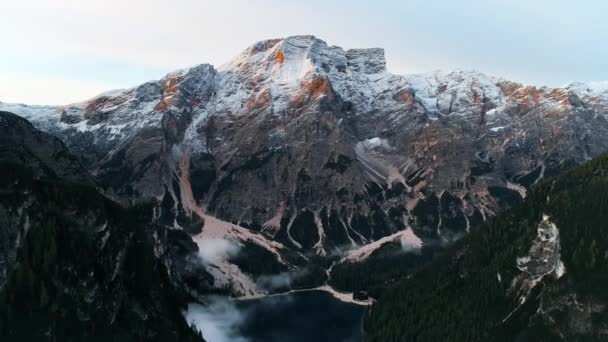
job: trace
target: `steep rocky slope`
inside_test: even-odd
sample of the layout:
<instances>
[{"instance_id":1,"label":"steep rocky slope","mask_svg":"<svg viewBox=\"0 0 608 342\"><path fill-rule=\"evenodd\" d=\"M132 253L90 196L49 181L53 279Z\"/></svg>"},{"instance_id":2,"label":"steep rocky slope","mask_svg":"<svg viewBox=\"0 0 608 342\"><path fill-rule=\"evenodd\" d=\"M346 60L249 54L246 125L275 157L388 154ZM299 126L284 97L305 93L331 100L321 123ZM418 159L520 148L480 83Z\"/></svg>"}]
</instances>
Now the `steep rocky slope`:
<instances>
[{"instance_id":1,"label":"steep rocky slope","mask_svg":"<svg viewBox=\"0 0 608 342\"><path fill-rule=\"evenodd\" d=\"M608 339L608 232L608 157L604 156L536 186L522 204L491 219L473 233L451 247L445 255L435 260L427 268L404 280L383 295L371 309L365 323L366 341L604 341Z\"/></svg>"},{"instance_id":2,"label":"steep rocky slope","mask_svg":"<svg viewBox=\"0 0 608 342\"><path fill-rule=\"evenodd\" d=\"M250 228L266 248L276 241L279 246L307 254L330 255L335 251L360 247L390 236L399 239L407 227L416 238L443 244L458 239L476 225L500 210L521 202L531 184L608 150L608 92L589 84L572 84L564 88L540 88L527 86L469 71L442 72L400 76L387 72L383 49L341 49L309 35L258 42L221 67L201 65L169 74L165 78L130 89L106 93L85 102L61 107L40 107L0 104L0 108L10 109L32 121L39 128L60 137L103 186L105 194L126 205L154 199L158 204L155 219L166 225L198 232L207 214L232 223L236 230Z\"/></svg>"},{"instance_id":3,"label":"steep rocky slope","mask_svg":"<svg viewBox=\"0 0 608 342\"><path fill-rule=\"evenodd\" d=\"M188 297L171 285L167 272L155 254L154 226L141 223L141 216L148 218L144 208L126 210L97 193L87 172L58 139L36 130L25 120L13 114L0 111L0 338L7 341L157 340L202 340L185 323L180 310Z\"/></svg>"},{"instance_id":4,"label":"steep rocky slope","mask_svg":"<svg viewBox=\"0 0 608 342\"><path fill-rule=\"evenodd\" d=\"M80 163L77 158L70 154L64 144L57 138L36 129L26 120L11 113L0 111L0 129L2 133L0 137L0 162L3 163L20 165L30 171L33 177L60 180L84 185L95 186L94 180Z\"/></svg>"}]
</instances>

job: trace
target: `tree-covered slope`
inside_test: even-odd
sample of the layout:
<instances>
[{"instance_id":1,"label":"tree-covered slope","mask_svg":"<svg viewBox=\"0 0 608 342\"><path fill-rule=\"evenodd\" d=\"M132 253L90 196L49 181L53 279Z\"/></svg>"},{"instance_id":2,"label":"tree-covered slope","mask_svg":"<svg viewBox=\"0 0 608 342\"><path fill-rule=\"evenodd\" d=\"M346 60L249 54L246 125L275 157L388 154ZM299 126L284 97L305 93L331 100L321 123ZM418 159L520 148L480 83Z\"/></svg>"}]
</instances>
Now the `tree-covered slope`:
<instances>
[{"instance_id":1,"label":"tree-covered slope","mask_svg":"<svg viewBox=\"0 0 608 342\"><path fill-rule=\"evenodd\" d=\"M378 298L385 290L401 280L408 277L417 270L423 267L433 259L441 250L439 245L424 246L418 251L404 251L403 246L398 242L389 242L374 251L365 259L354 262L344 261L336 263L332 268L329 283L333 288L345 292L354 292L360 295L367 295L373 298Z\"/></svg>"},{"instance_id":2,"label":"tree-covered slope","mask_svg":"<svg viewBox=\"0 0 608 342\"><path fill-rule=\"evenodd\" d=\"M92 185L91 178L60 141L36 130L26 121L11 114L0 112L0 341L195 341L201 339L186 323L180 311L183 303L172 287L163 264L155 257L155 242L152 234L158 227L142 224L142 216L148 217L147 209L137 208L127 210L101 195Z\"/></svg>"},{"instance_id":3,"label":"tree-covered slope","mask_svg":"<svg viewBox=\"0 0 608 342\"><path fill-rule=\"evenodd\" d=\"M409 279L405 279L386 292L372 308L365 322L366 341L608 341L608 157L601 157L539 185L530 192L524 203L489 220L472 234L451 247L446 253Z\"/></svg>"}]
</instances>

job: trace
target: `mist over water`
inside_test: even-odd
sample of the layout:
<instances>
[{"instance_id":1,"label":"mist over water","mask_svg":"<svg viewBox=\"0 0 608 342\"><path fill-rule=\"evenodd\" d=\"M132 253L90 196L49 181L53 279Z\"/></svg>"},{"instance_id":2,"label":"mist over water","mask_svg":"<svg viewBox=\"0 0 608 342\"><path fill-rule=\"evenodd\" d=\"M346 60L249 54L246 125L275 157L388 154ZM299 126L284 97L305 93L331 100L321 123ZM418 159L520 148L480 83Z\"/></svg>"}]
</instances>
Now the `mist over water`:
<instances>
[{"instance_id":1,"label":"mist over water","mask_svg":"<svg viewBox=\"0 0 608 342\"><path fill-rule=\"evenodd\" d=\"M204 306L197 304L189 304L186 318L188 323L195 326L198 330L202 332L206 341L213 342L244 342L249 340L239 335L238 327L243 324L245 317L244 313L237 308L232 301L224 297L212 297L208 305Z\"/></svg>"},{"instance_id":2,"label":"mist over water","mask_svg":"<svg viewBox=\"0 0 608 342\"><path fill-rule=\"evenodd\" d=\"M362 341L362 320L367 307L339 301L330 294L323 291L311 290L255 299L238 301L223 297L213 297L208 305L191 304L188 308L187 321L201 330L205 339L210 342L243 341L253 342L318 341L355 342Z\"/></svg>"}]
</instances>

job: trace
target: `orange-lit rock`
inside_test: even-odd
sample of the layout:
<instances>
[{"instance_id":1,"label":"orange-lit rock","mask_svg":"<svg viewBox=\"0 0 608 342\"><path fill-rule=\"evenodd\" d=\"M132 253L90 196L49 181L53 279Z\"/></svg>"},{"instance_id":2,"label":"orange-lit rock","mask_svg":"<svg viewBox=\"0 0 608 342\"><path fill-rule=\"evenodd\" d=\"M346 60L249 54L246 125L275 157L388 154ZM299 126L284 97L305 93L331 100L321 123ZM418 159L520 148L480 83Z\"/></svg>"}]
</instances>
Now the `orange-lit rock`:
<instances>
[{"instance_id":1,"label":"orange-lit rock","mask_svg":"<svg viewBox=\"0 0 608 342\"><path fill-rule=\"evenodd\" d=\"M271 99L269 90L268 89L259 94L255 93L248 99L247 104L246 106L248 111L253 111L269 107L271 102Z\"/></svg>"},{"instance_id":2,"label":"orange-lit rock","mask_svg":"<svg viewBox=\"0 0 608 342\"><path fill-rule=\"evenodd\" d=\"M275 61L276 61L281 64L283 64L285 61L285 57L284 53L280 50L278 50L274 57Z\"/></svg>"},{"instance_id":3,"label":"orange-lit rock","mask_svg":"<svg viewBox=\"0 0 608 342\"><path fill-rule=\"evenodd\" d=\"M104 108L111 100L109 97L102 96L92 100L88 102L85 108L84 115L85 118L88 119L90 118L96 113L100 110Z\"/></svg>"},{"instance_id":4,"label":"orange-lit rock","mask_svg":"<svg viewBox=\"0 0 608 342\"><path fill-rule=\"evenodd\" d=\"M166 110L178 101L178 97L176 95L179 89L179 83L183 80L183 76L179 75L181 76L176 76L165 80L162 85L163 86L162 97L158 104L157 103L156 109L160 111L164 111Z\"/></svg>"},{"instance_id":5,"label":"orange-lit rock","mask_svg":"<svg viewBox=\"0 0 608 342\"><path fill-rule=\"evenodd\" d=\"M292 107L300 107L308 101L317 99L322 96L328 96L329 99L333 99L334 95L330 84L328 79L324 77L318 77L309 82L302 82L300 90L292 99L290 105Z\"/></svg>"}]
</instances>

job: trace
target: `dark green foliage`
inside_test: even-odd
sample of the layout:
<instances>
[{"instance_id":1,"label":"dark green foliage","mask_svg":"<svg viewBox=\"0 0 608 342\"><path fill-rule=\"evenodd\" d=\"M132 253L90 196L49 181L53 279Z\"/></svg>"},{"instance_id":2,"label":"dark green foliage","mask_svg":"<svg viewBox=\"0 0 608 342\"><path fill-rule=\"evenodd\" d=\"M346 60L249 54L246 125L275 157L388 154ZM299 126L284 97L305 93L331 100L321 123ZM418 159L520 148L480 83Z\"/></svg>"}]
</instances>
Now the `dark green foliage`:
<instances>
[{"instance_id":1,"label":"dark green foliage","mask_svg":"<svg viewBox=\"0 0 608 342\"><path fill-rule=\"evenodd\" d=\"M25 203L29 222L2 226L1 230L22 229L23 235L14 267L9 268L8 280L0 292L0 341L134 341L138 340L163 341L179 340L188 341L202 340L186 324L180 311L184 304L173 295L163 267L155 257L149 228L139 223L142 216L149 216L143 207L127 211L100 195L93 188L52 180L42 181L32 180L27 171L15 165L1 165L0 170L0 207L9 208Z\"/></svg>"},{"instance_id":2,"label":"dark green foliage","mask_svg":"<svg viewBox=\"0 0 608 342\"><path fill-rule=\"evenodd\" d=\"M229 262L230 262L238 266L242 271L255 277L262 275L276 274L287 271L287 267L279 262L274 254L257 244L249 242L244 242L244 246L240 249L238 254L229 258Z\"/></svg>"},{"instance_id":3,"label":"dark green foliage","mask_svg":"<svg viewBox=\"0 0 608 342\"><path fill-rule=\"evenodd\" d=\"M369 203L372 211L371 219L373 223L373 232L372 236L373 240L377 240L392 234L396 232L398 228L390 219L383 209L376 204Z\"/></svg>"},{"instance_id":4,"label":"dark green foliage","mask_svg":"<svg viewBox=\"0 0 608 342\"><path fill-rule=\"evenodd\" d=\"M491 186L487 188L489 192L492 196L498 202L501 207L506 209L511 207L516 204L521 203L522 199L520 195L517 191L513 190L503 187Z\"/></svg>"},{"instance_id":5,"label":"dark green foliage","mask_svg":"<svg viewBox=\"0 0 608 342\"><path fill-rule=\"evenodd\" d=\"M369 217L362 214L358 212L355 212L351 220L350 224L353 230L358 232L367 239L371 239L372 233L373 223Z\"/></svg>"},{"instance_id":6,"label":"dark green foliage","mask_svg":"<svg viewBox=\"0 0 608 342\"><path fill-rule=\"evenodd\" d=\"M445 190L440 199L440 217L442 223L440 229L444 236L452 237L455 235L463 235L465 232L467 224L465 215L461 209L463 206L462 201L458 197L453 195L449 192Z\"/></svg>"},{"instance_id":7,"label":"dark green foliage","mask_svg":"<svg viewBox=\"0 0 608 342\"><path fill-rule=\"evenodd\" d=\"M159 223L168 226L173 226L174 214L174 210L173 210L175 202L172 197L166 186L165 189L165 193L162 200L160 205L161 213L159 219Z\"/></svg>"},{"instance_id":8,"label":"dark green foliage","mask_svg":"<svg viewBox=\"0 0 608 342\"><path fill-rule=\"evenodd\" d=\"M416 227L416 235L425 238L437 238L437 227L439 224L439 214L440 205L439 200L435 194L432 194L421 200L420 200L412 212L414 216L414 222L413 226Z\"/></svg>"},{"instance_id":9,"label":"dark green foliage","mask_svg":"<svg viewBox=\"0 0 608 342\"><path fill-rule=\"evenodd\" d=\"M344 225L340 219L337 211L335 210L328 211L326 207L324 207L319 214L327 240L332 242L333 247L338 247L346 245L350 245L350 241L347 233L347 229Z\"/></svg>"},{"instance_id":10,"label":"dark green foliage","mask_svg":"<svg viewBox=\"0 0 608 342\"><path fill-rule=\"evenodd\" d=\"M292 224L290 230L291 237L297 242L305 249L311 249L319 239L318 233L316 229L316 224L314 218L314 214L309 210L303 210L297 215Z\"/></svg>"},{"instance_id":11,"label":"dark green foliage","mask_svg":"<svg viewBox=\"0 0 608 342\"><path fill-rule=\"evenodd\" d=\"M330 285L340 291L349 292L366 291L372 298L378 298L383 291L401 279L406 277L430 261L439 249L438 246L425 246L418 252L404 252L400 242L389 242L373 252L365 259L359 262L354 263L350 262L344 262L336 264L332 269L330 280Z\"/></svg>"},{"instance_id":12,"label":"dark green foliage","mask_svg":"<svg viewBox=\"0 0 608 342\"><path fill-rule=\"evenodd\" d=\"M514 177L514 181L524 186L528 187L532 185L535 181L537 181L542 171L542 166L538 166L537 168L530 172L526 174L519 176Z\"/></svg>"},{"instance_id":13,"label":"dark green foliage","mask_svg":"<svg viewBox=\"0 0 608 342\"><path fill-rule=\"evenodd\" d=\"M372 308L365 322L366 341L552 341L561 340L584 341L599 341L607 338L598 332L608 327L606 304L608 300L608 158L603 156L553 180L545 181L531 191L524 202L486 222L471 234L451 247L440 257L410 278L401 280L396 286L385 292ZM560 231L561 254L567 273L558 280L548 275L533 290L528 301L503 323L504 318L517 307L518 296L508 292L514 277L521 273L516 267L516 257L526 256L543 214L549 215ZM541 298L547 306L570 293L575 293L581 303L598 302L605 306L603 311L592 315L593 325L586 333L581 333L568 323L571 313L568 309L553 316L554 322L540 319L536 314ZM502 280L497 280L499 272Z\"/></svg>"},{"instance_id":14,"label":"dark green foliage","mask_svg":"<svg viewBox=\"0 0 608 342\"><path fill-rule=\"evenodd\" d=\"M294 278L291 283L292 289L305 289L317 287L323 285L327 280L327 270L331 264L331 260L317 255L309 255L305 267L302 272L295 277Z\"/></svg>"},{"instance_id":15,"label":"dark green foliage","mask_svg":"<svg viewBox=\"0 0 608 342\"><path fill-rule=\"evenodd\" d=\"M386 194L387 198L398 198L403 195L407 194L407 190L404 184L400 182L396 182L396 183L391 184L391 187L386 189Z\"/></svg>"},{"instance_id":16,"label":"dark green foliage","mask_svg":"<svg viewBox=\"0 0 608 342\"><path fill-rule=\"evenodd\" d=\"M332 158L325 163L324 168L334 170L340 173L344 173L349 167L352 164L353 160L347 156L342 154L339 154L337 158Z\"/></svg>"}]
</instances>

